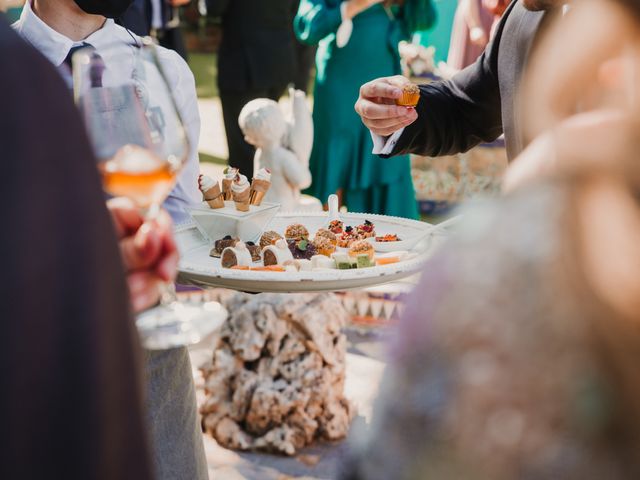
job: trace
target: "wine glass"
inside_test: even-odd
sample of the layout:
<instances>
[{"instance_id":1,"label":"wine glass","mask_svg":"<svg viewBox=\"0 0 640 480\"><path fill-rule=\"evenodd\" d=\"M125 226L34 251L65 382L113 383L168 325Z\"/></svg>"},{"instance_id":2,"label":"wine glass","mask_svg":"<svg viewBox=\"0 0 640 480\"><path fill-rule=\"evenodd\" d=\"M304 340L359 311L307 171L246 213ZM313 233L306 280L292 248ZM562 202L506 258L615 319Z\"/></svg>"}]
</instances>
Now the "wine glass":
<instances>
[{"instance_id":1,"label":"wine glass","mask_svg":"<svg viewBox=\"0 0 640 480\"><path fill-rule=\"evenodd\" d=\"M90 46L77 51L73 57L74 98L79 108L92 144L105 189L110 195L130 198L149 220L153 220L159 214L161 205L173 188L177 177L189 154L190 145L177 107L158 58L157 48L149 38L139 43L115 43L97 51ZM199 305L177 301L173 282L164 286L160 304L137 316L136 323L143 345L149 349L164 349L197 343L222 324L228 314L218 302L209 302Z\"/></svg>"}]
</instances>

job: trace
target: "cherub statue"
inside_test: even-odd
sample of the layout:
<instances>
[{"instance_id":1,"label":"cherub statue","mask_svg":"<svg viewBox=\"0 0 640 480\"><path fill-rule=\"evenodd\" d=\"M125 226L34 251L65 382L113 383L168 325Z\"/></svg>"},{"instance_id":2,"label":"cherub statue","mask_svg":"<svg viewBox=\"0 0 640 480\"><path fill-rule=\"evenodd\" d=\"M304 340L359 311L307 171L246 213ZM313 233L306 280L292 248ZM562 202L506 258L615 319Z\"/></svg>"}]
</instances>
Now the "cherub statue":
<instances>
[{"instance_id":1,"label":"cherub statue","mask_svg":"<svg viewBox=\"0 0 640 480\"><path fill-rule=\"evenodd\" d=\"M432 46L426 47L405 41L399 43L399 50L403 72L407 76L424 76L430 74L437 74L437 71L434 59L436 49Z\"/></svg>"},{"instance_id":2,"label":"cherub statue","mask_svg":"<svg viewBox=\"0 0 640 480\"><path fill-rule=\"evenodd\" d=\"M308 187L312 180L309 168L309 161L313 140L313 123L304 92L290 89L291 111L287 119L278 102L263 98L253 100L245 105L239 116L239 124L245 136L245 140L256 147L255 163L256 170L267 169L271 174L271 187L264 200L280 203L283 211L292 211L309 208L309 200L302 202L301 190ZM320 209L321 205L317 201L312 203L313 209Z\"/></svg>"}]
</instances>

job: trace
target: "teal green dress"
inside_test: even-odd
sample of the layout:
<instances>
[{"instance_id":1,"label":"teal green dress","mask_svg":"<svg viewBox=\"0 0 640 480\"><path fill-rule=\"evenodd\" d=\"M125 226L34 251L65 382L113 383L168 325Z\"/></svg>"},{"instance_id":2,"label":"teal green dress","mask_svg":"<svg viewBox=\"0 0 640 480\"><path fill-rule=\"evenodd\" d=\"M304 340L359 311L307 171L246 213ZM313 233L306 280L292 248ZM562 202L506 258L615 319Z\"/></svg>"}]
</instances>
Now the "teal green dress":
<instances>
[{"instance_id":1,"label":"teal green dress","mask_svg":"<svg viewBox=\"0 0 640 480\"><path fill-rule=\"evenodd\" d=\"M432 30L418 32L413 40L425 46L433 46L436 48L434 59L436 63L447 61L455 15L458 3L457 0L433 0L434 7L437 13L438 20Z\"/></svg>"},{"instance_id":2,"label":"teal green dress","mask_svg":"<svg viewBox=\"0 0 640 480\"><path fill-rule=\"evenodd\" d=\"M369 132L354 109L361 85L376 78L400 73L400 60L397 48L398 42L410 35L401 17L402 10L395 9L391 16L382 5L375 5L353 18L353 32L347 45L341 48L336 46L335 34L341 23L340 0L302 0L294 24L296 35L303 43L319 45L316 60L317 71L315 80L313 117L315 128L314 144L310 162L313 184L307 192L325 202L329 195L342 190L344 203L351 212L375 213L412 218L419 216L410 170L409 155L383 159L372 153L373 143Z\"/></svg>"}]
</instances>

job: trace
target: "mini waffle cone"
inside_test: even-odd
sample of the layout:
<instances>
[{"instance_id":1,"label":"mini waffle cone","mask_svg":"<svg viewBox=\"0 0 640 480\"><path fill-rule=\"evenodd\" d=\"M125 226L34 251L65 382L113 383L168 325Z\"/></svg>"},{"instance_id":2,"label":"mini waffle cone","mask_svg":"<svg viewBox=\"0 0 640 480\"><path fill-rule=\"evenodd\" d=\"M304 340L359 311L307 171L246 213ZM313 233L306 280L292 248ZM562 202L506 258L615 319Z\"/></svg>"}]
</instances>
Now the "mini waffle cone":
<instances>
[{"instance_id":1,"label":"mini waffle cone","mask_svg":"<svg viewBox=\"0 0 640 480\"><path fill-rule=\"evenodd\" d=\"M260 206L265 196L265 193L263 192L252 190L251 192L250 199L250 203L251 205Z\"/></svg>"},{"instance_id":2,"label":"mini waffle cone","mask_svg":"<svg viewBox=\"0 0 640 480\"><path fill-rule=\"evenodd\" d=\"M263 180L259 180L254 179L252 182L251 187L250 204L259 206L263 200L271 185L270 181Z\"/></svg>"},{"instance_id":3,"label":"mini waffle cone","mask_svg":"<svg viewBox=\"0 0 640 480\"><path fill-rule=\"evenodd\" d=\"M250 190L251 189L247 188L241 192L233 192L233 199L235 203L236 209L244 212L249 211Z\"/></svg>"},{"instance_id":4,"label":"mini waffle cone","mask_svg":"<svg viewBox=\"0 0 640 480\"><path fill-rule=\"evenodd\" d=\"M219 196L213 199L207 200L206 201L209 206L213 209L218 209L226 207L222 195L219 195Z\"/></svg>"},{"instance_id":5,"label":"mini waffle cone","mask_svg":"<svg viewBox=\"0 0 640 480\"><path fill-rule=\"evenodd\" d=\"M214 209L223 208L225 207L224 201L220 187L217 182L212 188L203 193L204 200L207 202L210 207Z\"/></svg>"},{"instance_id":6,"label":"mini waffle cone","mask_svg":"<svg viewBox=\"0 0 640 480\"><path fill-rule=\"evenodd\" d=\"M226 179L222 179L222 189L224 200L232 200L232 186L233 180Z\"/></svg>"}]
</instances>

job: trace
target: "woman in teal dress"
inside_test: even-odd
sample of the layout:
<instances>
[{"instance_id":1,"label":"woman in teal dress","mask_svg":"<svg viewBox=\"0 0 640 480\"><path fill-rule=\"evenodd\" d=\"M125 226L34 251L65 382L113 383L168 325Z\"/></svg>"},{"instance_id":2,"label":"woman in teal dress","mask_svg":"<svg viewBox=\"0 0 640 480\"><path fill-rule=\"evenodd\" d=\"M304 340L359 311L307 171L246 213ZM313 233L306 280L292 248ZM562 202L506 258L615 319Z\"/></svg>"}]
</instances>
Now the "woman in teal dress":
<instances>
[{"instance_id":1,"label":"woman in teal dress","mask_svg":"<svg viewBox=\"0 0 640 480\"><path fill-rule=\"evenodd\" d=\"M315 136L310 165L313 181L308 193L324 201L331 193L341 192L343 203L352 211L416 218L418 214L415 194L410 172L409 155L383 159L372 153L373 143L369 131L362 123L354 108L361 85L378 77L400 74L399 41L410 37L411 32L427 26L435 17L429 0L406 0L402 6L390 6L370 0L302 0L293 24L298 39L306 44L318 45L313 114L315 129ZM341 3L363 4L367 2L372 5L353 17L353 30L347 43L340 48L336 42L336 33L342 24Z\"/></svg>"},{"instance_id":2,"label":"woman in teal dress","mask_svg":"<svg viewBox=\"0 0 640 480\"><path fill-rule=\"evenodd\" d=\"M438 21L431 30L417 32L413 39L425 47L433 46L435 49L434 60L436 64L447 61L449 51L454 19L458 4L456 0L433 0L433 2Z\"/></svg>"}]
</instances>

